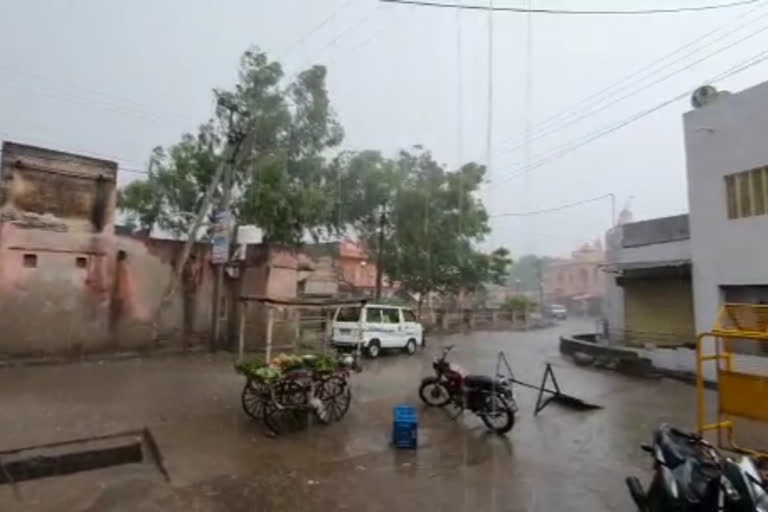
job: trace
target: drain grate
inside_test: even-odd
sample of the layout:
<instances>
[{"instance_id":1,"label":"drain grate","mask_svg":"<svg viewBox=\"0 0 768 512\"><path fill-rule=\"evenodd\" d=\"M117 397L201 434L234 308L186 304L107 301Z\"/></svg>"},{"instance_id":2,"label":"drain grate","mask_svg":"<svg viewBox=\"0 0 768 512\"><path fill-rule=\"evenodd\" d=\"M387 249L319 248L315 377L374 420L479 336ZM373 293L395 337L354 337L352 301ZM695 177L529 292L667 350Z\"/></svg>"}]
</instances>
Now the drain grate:
<instances>
[{"instance_id":1,"label":"drain grate","mask_svg":"<svg viewBox=\"0 0 768 512\"><path fill-rule=\"evenodd\" d=\"M0 452L0 484L11 484L22 481L63 475L120 465L151 461L168 481L168 474L165 469L159 449L149 429L145 429L28 447Z\"/></svg>"}]
</instances>

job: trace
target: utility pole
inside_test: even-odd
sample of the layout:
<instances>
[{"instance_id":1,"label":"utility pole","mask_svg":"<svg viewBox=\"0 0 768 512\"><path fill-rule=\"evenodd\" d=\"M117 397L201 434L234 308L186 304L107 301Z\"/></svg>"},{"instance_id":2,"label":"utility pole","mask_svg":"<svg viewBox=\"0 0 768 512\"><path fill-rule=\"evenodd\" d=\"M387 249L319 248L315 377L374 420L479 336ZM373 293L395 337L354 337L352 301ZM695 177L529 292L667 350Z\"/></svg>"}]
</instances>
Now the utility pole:
<instances>
[{"instance_id":1,"label":"utility pole","mask_svg":"<svg viewBox=\"0 0 768 512\"><path fill-rule=\"evenodd\" d=\"M204 195L202 203L197 213L173 274L159 305L153 316L152 325L152 337L156 343L159 339L159 326L162 315L165 309L170 303L182 274L185 266L197 237L197 233L202 225L206 212L210 205L214 192L220 181L230 157L227 157L220 162ZM233 155L232 148L226 147L224 153L226 155Z\"/></svg>"},{"instance_id":2,"label":"utility pole","mask_svg":"<svg viewBox=\"0 0 768 512\"><path fill-rule=\"evenodd\" d=\"M232 160L227 167L223 177L223 192L217 213L217 223L223 224L213 229L224 229L227 233L226 261L220 261L215 263L215 275L212 304L212 322L210 344L209 348L211 352L215 352L220 345L221 337L221 319L222 299L224 275L225 267L229 259L229 247L231 244L230 236L231 232L231 218L230 207L233 183L234 163Z\"/></svg>"},{"instance_id":3,"label":"utility pole","mask_svg":"<svg viewBox=\"0 0 768 512\"><path fill-rule=\"evenodd\" d=\"M382 205L382 208L379 219L377 255L376 267L376 280L375 299L381 299L382 279L383 272L382 268L384 239L384 228L386 220L385 211Z\"/></svg>"},{"instance_id":4,"label":"utility pole","mask_svg":"<svg viewBox=\"0 0 768 512\"><path fill-rule=\"evenodd\" d=\"M222 153L222 157L203 196L202 202L194 219L186 241L183 247L174 272L152 320L152 335L155 342L159 341L159 331L162 314L171 302L194 244L197 239L197 234L212 202L217 188L228 169L234 167L240 150L245 141L245 134L241 131L235 131L233 122L237 107L220 100L218 105L225 108L229 111L229 132L226 143ZM225 189L231 191L231 180L230 186Z\"/></svg>"},{"instance_id":5,"label":"utility pole","mask_svg":"<svg viewBox=\"0 0 768 512\"><path fill-rule=\"evenodd\" d=\"M542 258L538 256L537 261L537 275L538 283L539 305L539 309L543 316L544 313L544 300L543 279Z\"/></svg>"},{"instance_id":6,"label":"utility pole","mask_svg":"<svg viewBox=\"0 0 768 512\"><path fill-rule=\"evenodd\" d=\"M235 106L230 109L230 131L228 139L228 143L233 145L235 149L230 157L223 178L223 190L217 213L217 224L214 228L223 239L223 255L214 255L213 262L216 268L213 295L211 329L211 335L209 347L211 352L215 352L220 345L221 337L221 311L225 268L229 261L230 257L232 218L230 207L237 155L245 139L245 133L238 128L234 127ZM223 237L221 230L225 230Z\"/></svg>"}]
</instances>

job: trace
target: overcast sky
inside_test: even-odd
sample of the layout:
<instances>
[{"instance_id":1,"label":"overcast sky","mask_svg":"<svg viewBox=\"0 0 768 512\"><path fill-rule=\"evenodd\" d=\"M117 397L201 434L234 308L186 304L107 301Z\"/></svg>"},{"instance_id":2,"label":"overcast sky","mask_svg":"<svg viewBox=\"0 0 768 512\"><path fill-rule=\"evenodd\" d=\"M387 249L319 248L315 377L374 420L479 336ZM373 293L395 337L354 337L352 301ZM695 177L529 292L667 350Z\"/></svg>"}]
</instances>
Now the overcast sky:
<instances>
[{"instance_id":1,"label":"overcast sky","mask_svg":"<svg viewBox=\"0 0 768 512\"><path fill-rule=\"evenodd\" d=\"M112 158L126 168L144 168L151 147L172 144L212 114L212 88L232 85L241 52L256 44L283 63L289 75L313 63L328 64L330 95L346 131L345 149L374 148L389 152L418 143L429 147L438 160L454 166L459 159L486 162L487 60L487 14L468 10L461 13L462 55L458 56L456 11L379 3L375 0L136 0L129 2L101 0L0 0L0 138ZM749 6L717 11L646 16L567 16L497 13L494 17L494 80L492 166L483 197L491 215L548 208L614 192L620 209L629 198L636 219L683 213L687 207L681 114L690 108L687 98L525 173L526 147L532 162L555 153L702 83L768 47L768 0ZM505 245L516 255L527 252L564 256L583 242L601 237L610 222L610 201L606 199L556 213L526 218L494 217L489 245ZM534 0L534 6L576 9L673 7L716 3L720 0ZM735 92L763 81L768 75L768 62L715 84ZM585 104L579 101L633 74L618 90ZM643 73L645 67L685 45L685 49ZM575 105L571 117L553 121L549 118ZM526 119L530 119L533 138L526 144ZM524 6L529 0L507 1L505 5ZM137 177L122 171L121 184ZM529 21L532 28L530 53L527 46ZM459 130L459 97L463 121Z\"/></svg>"}]
</instances>

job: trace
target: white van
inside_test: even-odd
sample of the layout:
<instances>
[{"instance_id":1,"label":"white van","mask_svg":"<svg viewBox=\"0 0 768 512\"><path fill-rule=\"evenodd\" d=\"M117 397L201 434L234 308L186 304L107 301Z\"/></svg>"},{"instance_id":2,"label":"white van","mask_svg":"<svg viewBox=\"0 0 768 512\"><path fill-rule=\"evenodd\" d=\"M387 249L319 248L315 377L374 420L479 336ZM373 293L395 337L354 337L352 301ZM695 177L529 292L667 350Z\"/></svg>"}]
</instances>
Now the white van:
<instances>
[{"instance_id":1,"label":"white van","mask_svg":"<svg viewBox=\"0 0 768 512\"><path fill-rule=\"evenodd\" d=\"M424 346L423 327L418 321L412 310L397 306L368 304L363 307L359 306L343 306L338 308L334 316L332 327L332 344L338 348L352 348L360 344L370 358L377 358L383 349L401 349L410 355L414 354L419 346Z\"/></svg>"}]
</instances>

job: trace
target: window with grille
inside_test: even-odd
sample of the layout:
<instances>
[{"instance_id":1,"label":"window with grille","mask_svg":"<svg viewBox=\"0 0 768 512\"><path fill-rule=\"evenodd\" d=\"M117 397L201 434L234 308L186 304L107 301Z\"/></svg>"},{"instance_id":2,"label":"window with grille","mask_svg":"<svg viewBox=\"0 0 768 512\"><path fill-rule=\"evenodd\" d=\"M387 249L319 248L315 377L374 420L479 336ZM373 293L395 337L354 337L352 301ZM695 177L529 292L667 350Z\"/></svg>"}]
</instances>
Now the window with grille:
<instances>
[{"instance_id":1,"label":"window with grille","mask_svg":"<svg viewBox=\"0 0 768 512\"><path fill-rule=\"evenodd\" d=\"M734 219L768 214L768 166L750 170L724 176L725 185L726 207L728 219Z\"/></svg>"}]
</instances>

